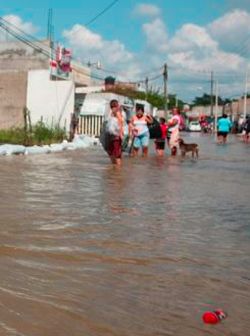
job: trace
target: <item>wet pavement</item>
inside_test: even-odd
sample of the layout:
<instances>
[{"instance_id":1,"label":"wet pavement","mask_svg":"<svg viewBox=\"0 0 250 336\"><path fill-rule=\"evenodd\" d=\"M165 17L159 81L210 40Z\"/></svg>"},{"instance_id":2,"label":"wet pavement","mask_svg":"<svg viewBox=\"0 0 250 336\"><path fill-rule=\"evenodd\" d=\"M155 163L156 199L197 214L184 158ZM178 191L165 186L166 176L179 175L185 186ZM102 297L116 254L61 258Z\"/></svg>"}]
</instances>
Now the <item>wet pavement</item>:
<instances>
[{"instance_id":1,"label":"wet pavement","mask_svg":"<svg viewBox=\"0 0 250 336\"><path fill-rule=\"evenodd\" d=\"M101 336L105 335L124 336L174 335L181 336L217 335L246 336L250 334L249 308L250 304L250 213L249 209L250 146L240 142L238 138L231 136L227 145L217 146L214 137L197 134L185 134L184 138L189 142L198 142L200 147L200 160L165 157L156 159L153 148L148 159L132 159L125 156L121 168L113 167L100 147L85 150L44 155L0 157L1 200L0 205L0 336ZM216 326L204 325L201 318L204 311L222 308L228 313L228 318Z\"/></svg>"}]
</instances>

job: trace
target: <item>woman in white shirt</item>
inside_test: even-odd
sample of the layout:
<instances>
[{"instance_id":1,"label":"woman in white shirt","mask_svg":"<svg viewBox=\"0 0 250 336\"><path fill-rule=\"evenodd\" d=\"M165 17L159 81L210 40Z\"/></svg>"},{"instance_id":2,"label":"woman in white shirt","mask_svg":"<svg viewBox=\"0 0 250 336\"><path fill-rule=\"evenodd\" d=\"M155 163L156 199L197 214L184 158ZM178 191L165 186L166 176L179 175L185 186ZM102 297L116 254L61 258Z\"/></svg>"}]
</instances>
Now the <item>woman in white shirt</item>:
<instances>
[{"instance_id":1,"label":"woman in white shirt","mask_svg":"<svg viewBox=\"0 0 250 336\"><path fill-rule=\"evenodd\" d=\"M150 136L149 133L148 124L152 123L154 121L153 120L152 116L148 115L144 115L144 106L140 104L138 104L136 108L136 115L132 117L130 124L130 129L134 139L133 140L133 154L137 156L139 151L140 147L142 148L142 155L147 157L148 153L149 140Z\"/></svg>"}]
</instances>

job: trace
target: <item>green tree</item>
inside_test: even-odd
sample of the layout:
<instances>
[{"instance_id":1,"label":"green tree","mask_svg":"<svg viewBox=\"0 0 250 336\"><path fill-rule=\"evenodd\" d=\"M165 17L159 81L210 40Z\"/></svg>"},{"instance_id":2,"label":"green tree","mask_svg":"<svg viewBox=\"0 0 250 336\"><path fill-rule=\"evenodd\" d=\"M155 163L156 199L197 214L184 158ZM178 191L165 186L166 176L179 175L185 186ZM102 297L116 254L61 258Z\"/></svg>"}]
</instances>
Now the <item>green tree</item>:
<instances>
[{"instance_id":1,"label":"green tree","mask_svg":"<svg viewBox=\"0 0 250 336\"><path fill-rule=\"evenodd\" d=\"M164 95L157 91L151 90L147 93L134 90L130 88L122 87L117 87L115 86L111 89L107 91L112 92L118 94L123 95L135 100L136 99L145 100L149 102L150 104L159 109L164 109L165 105L165 99ZM176 95L172 94L170 94L168 98L168 108L170 109L175 106L176 102ZM184 104L184 102L180 100L178 100L178 105L181 109L182 108Z\"/></svg>"},{"instance_id":2,"label":"green tree","mask_svg":"<svg viewBox=\"0 0 250 336\"><path fill-rule=\"evenodd\" d=\"M203 96L199 97L198 96L193 100L193 104L191 105L198 105L207 106L211 105L211 95L209 94L204 93ZM225 103L228 99L224 100L219 96L218 99L218 105L224 105ZM213 99L214 104L216 99L215 95L214 94L212 97Z\"/></svg>"}]
</instances>

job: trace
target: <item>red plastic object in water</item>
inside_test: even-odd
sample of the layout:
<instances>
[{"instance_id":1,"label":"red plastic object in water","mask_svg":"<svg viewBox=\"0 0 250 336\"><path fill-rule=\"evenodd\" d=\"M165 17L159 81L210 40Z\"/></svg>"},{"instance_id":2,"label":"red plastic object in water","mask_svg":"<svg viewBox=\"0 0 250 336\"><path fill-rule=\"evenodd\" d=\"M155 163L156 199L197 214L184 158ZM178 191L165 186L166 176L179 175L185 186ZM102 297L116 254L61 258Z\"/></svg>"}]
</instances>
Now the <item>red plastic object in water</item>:
<instances>
[{"instance_id":1,"label":"red plastic object in water","mask_svg":"<svg viewBox=\"0 0 250 336\"><path fill-rule=\"evenodd\" d=\"M226 318L227 314L220 309L218 309L214 311L209 311L204 313L203 315L203 319L204 323L209 324L216 324L222 320Z\"/></svg>"}]
</instances>

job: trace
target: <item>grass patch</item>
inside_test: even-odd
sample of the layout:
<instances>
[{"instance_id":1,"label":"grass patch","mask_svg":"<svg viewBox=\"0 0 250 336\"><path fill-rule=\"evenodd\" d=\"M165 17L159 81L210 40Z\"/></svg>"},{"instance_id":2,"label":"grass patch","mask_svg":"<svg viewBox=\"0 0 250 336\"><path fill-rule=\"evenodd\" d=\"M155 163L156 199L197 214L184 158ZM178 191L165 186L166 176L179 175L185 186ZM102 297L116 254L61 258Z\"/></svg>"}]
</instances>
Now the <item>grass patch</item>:
<instances>
[{"instance_id":1,"label":"grass patch","mask_svg":"<svg viewBox=\"0 0 250 336\"><path fill-rule=\"evenodd\" d=\"M50 145L51 143L55 143L62 142L66 137L66 133L64 129L57 127L49 127L40 121L33 127L32 131L26 131L22 128L14 128L7 130L0 130L0 144L12 144L29 146L36 145Z\"/></svg>"}]
</instances>

